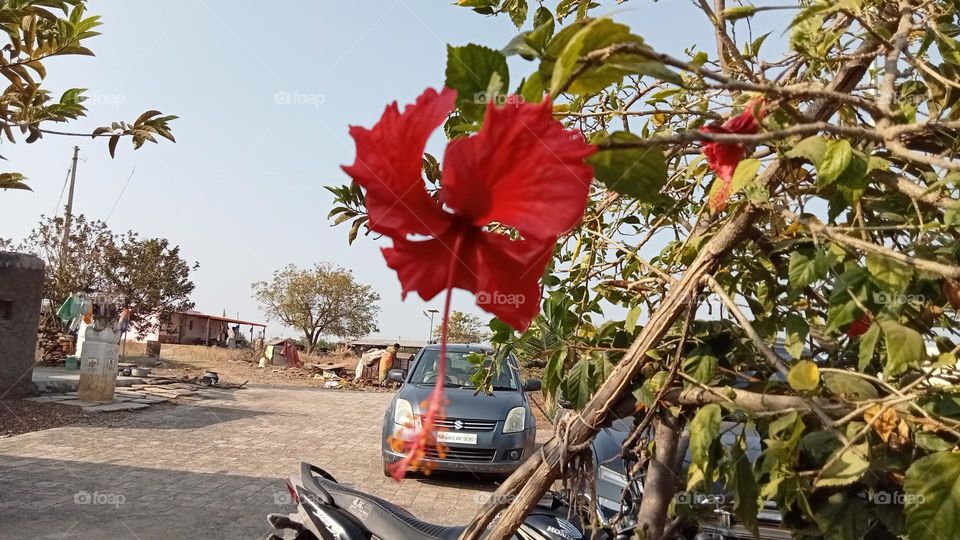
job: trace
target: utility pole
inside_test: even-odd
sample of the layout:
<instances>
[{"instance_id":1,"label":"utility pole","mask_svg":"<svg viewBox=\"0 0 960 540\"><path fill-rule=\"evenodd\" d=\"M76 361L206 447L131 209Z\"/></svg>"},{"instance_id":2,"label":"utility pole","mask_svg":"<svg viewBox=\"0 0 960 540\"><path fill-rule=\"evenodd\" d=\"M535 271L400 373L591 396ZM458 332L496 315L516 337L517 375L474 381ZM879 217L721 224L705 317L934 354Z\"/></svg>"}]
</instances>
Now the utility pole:
<instances>
[{"instance_id":1,"label":"utility pole","mask_svg":"<svg viewBox=\"0 0 960 540\"><path fill-rule=\"evenodd\" d=\"M74 192L78 159L79 147L75 145L73 154L67 203L65 213L63 234L61 243L60 260L60 269L63 270L68 253L69 235L72 222L72 216Z\"/></svg>"},{"instance_id":2,"label":"utility pole","mask_svg":"<svg viewBox=\"0 0 960 540\"><path fill-rule=\"evenodd\" d=\"M434 315L440 312L436 309L424 310L423 314L430 319L430 329L427 342L428 344L432 342L433 338Z\"/></svg>"}]
</instances>

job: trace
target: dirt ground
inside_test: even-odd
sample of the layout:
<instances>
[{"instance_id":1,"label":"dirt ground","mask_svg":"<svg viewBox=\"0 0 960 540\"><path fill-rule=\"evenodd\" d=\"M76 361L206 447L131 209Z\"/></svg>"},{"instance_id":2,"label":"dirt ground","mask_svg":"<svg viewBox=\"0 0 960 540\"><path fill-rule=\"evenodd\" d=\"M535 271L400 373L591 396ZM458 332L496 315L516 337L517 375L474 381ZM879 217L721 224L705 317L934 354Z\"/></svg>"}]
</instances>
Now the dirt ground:
<instances>
[{"instance_id":1,"label":"dirt ground","mask_svg":"<svg viewBox=\"0 0 960 540\"><path fill-rule=\"evenodd\" d=\"M0 400L0 439L25 433L44 430L69 425L96 425L109 427L111 423L123 420L129 413L115 412L108 415L85 413L78 407L53 403L39 403L30 401L14 399Z\"/></svg>"},{"instance_id":2,"label":"dirt ground","mask_svg":"<svg viewBox=\"0 0 960 540\"><path fill-rule=\"evenodd\" d=\"M259 359L251 350L228 349L190 345L162 344L160 358L151 358L144 355L144 343L128 343L120 361L134 363L151 368L151 375L193 378L200 376L207 370L216 372L221 381L234 384L242 383L322 388L327 381L321 377L315 377L316 372L307 368L259 367L257 363ZM305 365L316 364L323 366L345 366L348 371L347 375L352 378L353 372L357 359L351 356L317 356L301 354L301 360ZM368 390L381 391L367 386Z\"/></svg>"}]
</instances>

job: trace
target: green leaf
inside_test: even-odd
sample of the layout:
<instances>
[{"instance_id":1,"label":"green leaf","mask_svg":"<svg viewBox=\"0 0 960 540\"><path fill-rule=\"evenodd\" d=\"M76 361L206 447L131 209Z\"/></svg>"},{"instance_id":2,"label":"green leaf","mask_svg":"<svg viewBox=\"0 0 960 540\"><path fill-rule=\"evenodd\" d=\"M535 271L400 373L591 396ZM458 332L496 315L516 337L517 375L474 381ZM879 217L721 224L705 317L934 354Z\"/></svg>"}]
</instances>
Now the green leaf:
<instances>
[{"instance_id":1,"label":"green leaf","mask_svg":"<svg viewBox=\"0 0 960 540\"><path fill-rule=\"evenodd\" d=\"M653 202L668 179L666 160L662 150L658 147L641 148L630 147L626 148L603 148L587 160L594 169L595 176L610 190L645 202ZM640 140L638 136L627 132L615 132L598 142L598 145L628 143Z\"/></svg>"},{"instance_id":2,"label":"green leaf","mask_svg":"<svg viewBox=\"0 0 960 540\"><path fill-rule=\"evenodd\" d=\"M535 72L523 82L519 93L526 103L538 103L542 101L545 93L545 89L539 72Z\"/></svg>"},{"instance_id":3,"label":"green leaf","mask_svg":"<svg viewBox=\"0 0 960 540\"><path fill-rule=\"evenodd\" d=\"M865 371L872 359L881 334L881 330L879 324L873 323L865 333L860 336L858 356L858 367L859 371Z\"/></svg>"},{"instance_id":4,"label":"green leaf","mask_svg":"<svg viewBox=\"0 0 960 540\"><path fill-rule=\"evenodd\" d=\"M638 47L643 47L643 39L631 33L628 26L614 22L607 17L592 20L586 19L565 27L553 38L547 48L539 69L544 81L550 80L550 95L557 96L569 82L568 92L575 94L594 94L614 83L618 83L628 74L647 75L675 82L679 82L679 76L669 70L659 61L640 54L622 53L611 55L602 62L598 62L581 70L581 58L593 51L619 44L632 44ZM574 72L578 76L570 82Z\"/></svg>"},{"instance_id":5,"label":"green leaf","mask_svg":"<svg viewBox=\"0 0 960 540\"><path fill-rule=\"evenodd\" d=\"M592 392L591 375L591 359L588 355L577 361L566 374L563 381L564 397L571 402L574 408L579 409L583 407L589 400Z\"/></svg>"},{"instance_id":6,"label":"green leaf","mask_svg":"<svg viewBox=\"0 0 960 540\"><path fill-rule=\"evenodd\" d=\"M784 345L787 351L793 358L797 359L801 358L805 341L809 332L809 325L805 319L795 314L789 314L783 320L785 328L785 341Z\"/></svg>"},{"instance_id":7,"label":"green leaf","mask_svg":"<svg viewBox=\"0 0 960 540\"><path fill-rule=\"evenodd\" d=\"M635 394L640 402L647 407L653 407L656 396L662 388L667 378L668 372L664 371L659 371L651 377L644 381L640 388Z\"/></svg>"},{"instance_id":8,"label":"green leaf","mask_svg":"<svg viewBox=\"0 0 960 540\"><path fill-rule=\"evenodd\" d=\"M869 463L865 458L868 454L868 444L853 445L846 449L841 448L839 458L822 471L815 483L815 487L842 486L851 484L857 481L869 467Z\"/></svg>"},{"instance_id":9,"label":"green leaf","mask_svg":"<svg viewBox=\"0 0 960 540\"><path fill-rule=\"evenodd\" d=\"M730 186L729 196L736 194L756 179L761 163L759 160L751 158L740 161L731 179ZM708 198L712 201L715 196L723 187L723 182L719 181L715 181L712 186Z\"/></svg>"},{"instance_id":10,"label":"green leaf","mask_svg":"<svg viewBox=\"0 0 960 540\"><path fill-rule=\"evenodd\" d=\"M351 223L351 227L348 233L348 245L352 244L356 238L358 234L361 225L366 222L367 218L366 216L361 216Z\"/></svg>"},{"instance_id":11,"label":"green leaf","mask_svg":"<svg viewBox=\"0 0 960 540\"><path fill-rule=\"evenodd\" d=\"M709 404L699 409L690 423L690 442L693 464L706 472L709 458L709 449L714 440L718 437L721 425L721 407L716 404Z\"/></svg>"},{"instance_id":12,"label":"green leaf","mask_svg":"<svg viewBox=\"0 0 960 540\"><path fill-rule=\"evenodd\" d=\"M714 377L718 364L718 360L709 347L705 346L698 346L685 356L683 363L683 371L697 381L705 384L710 382Z\"/></svg>"},{"instance_id":13,"label":"green leaf","mask_svg":"<svg viewBox=\"0 0 960 540\"><path fill-rule=\"evenodd\" d=\"M848 165L836 179L834 183L838 193L848 205L854 205L858 203L869 184L869 179L867 175L868 163L866 159L856 152L852 157Z\"/></svg>"},{"instance_id":14,"label":"green leaf","mask_svg":"<svg viewBox=\"0 0 960 540\"><path fill-rule=\"evenodd\" d=\"M533 23L535 27L539 27L545 24L553 24L554 19L552 13L545 7L541 6L536 10Z\"/></svg>"},{"instance_id":15,"label":"green leaf","mask_svg":"<svg viewBox=\"0 0 960 540\"><path fill-rule=\"evenodd\" d=\"M751 17L757 12L757 7L748 5L746 6L742 6L727 8L723 10L722 14L723 18L729 21L733 21L744 18Z\"/></svg>"},{"instance_id":16,"label":"green leaf","mask_svg":"<svg viewBox=\"0 0 960 540\"><path fill-rule=\"evenodd\" d=\"M925 348L922 336L918 332L891 319L886 319L878 321L885 339L887 353L887 360L884 371L887 376L896 376L911 368L919 368L925 354Z\"/></svg>"},{"instance_id":17,"label":"green leaf","mask_svg":"<svg viewBox=\"0 0 960 540\"><path fill-rule=\"evenodd\" d=\"M840 275L834 283L834 287L829 301L828 316L828 330L835 330L852 322L862 314L862 309L858 306L867 303L868 293L867 281L870 273L864 268L858 267L847 271Z\"/></svg>"},{"instance_id":18,"label":"green leaf","mask_svg":"<svg viewBox=\"0 0 960 540\"><path fill-rule=\"evenodd\" d=\"M625 320L624 327L627 332L632 334L635 330L637 321L641 313L641 306L635 306L629 311Z\"/></svg>"},{"instance_id":19,"label":"green leaf","mask_svg":"<svg viewBox=\"0 0 960 540\"><path fill-rule=\"evenodd\" d=\"M835 394L845 397L850 400L860 400L875 399L879 397L876 388L869 382L861 378L851 374L832 372L823 372L823 379L826 386Z\"/></svg>"},{"instance_id":20,"label":"green leaf","mask_svg":"<svg viewBox=\"0 0 960 540\"><path fill-rule=\"evenodd\" d=\"M474 44L458 47L448 46L448 52L445 85L457 91L457 104L462 114L470 120L478 121L483 118L487 103L497 99L498 95L489 95L489 89L492 81L500 81L500 88L509 88L509 73L505 57L502 52Z\"/></svg>"},{"instance_id":21,"label":"green leaf","mask_svg":"<svg viewBox=\"0 0 960 540\"><path fill-rule=\"evenodd\" d=\"M909 284L913 275L913 270L910 268L882 255L874 253L869 253L866 258L867 268L876 281L883 289L893 292L902 292Z\"/></svg>"},{"instance_id":22,"label":"green leaf","mask_svg":"<svg viewBox=\"0 0 960 540\"><path fill-rule=\"evenodd\" d=\"M24 181L26 177L20 173L11 172L13 173L4 173L0 174L0 189L7 190L11 189L33 191Z\"/></svg>"},{"instance_id":23,"label":"green leaf","mask_svg":"<svg viewBox=\"0 0 960 540\"><path fill-rule=\"evenodd\" d=\"M794 290L799 290L804 288L814 282L822 279L826 277L828 269L828 259L821 253L817 253L812 258L799 251L793 251L790 257L788 269L788 276L790 288Z\"/></svg>"},{"instance_id":24,"label":"green leaf","mask_svg":"<svg viewBox=\"0 0 960 540\"><path fill-rule=\"evenodd\" d=\"M509 13L511 20L518 29L523 26L526 20L528 11L528 6L526 0L508 0L503 4L503 9Z\"/></svg>"},{"instance_id":25,"label":"green leaf","mask_svg":"<svg viewBox=\"0 0 960 540\"><path fill-rule=\"evenodd\" d=\"M932 452L944 452L953 448L955 444L945 441L934 433L917 430L914 434L914 439L918 447L919 447Z\"/></svg>"},{"instance_id":26,"label":"green leaf","mask_svg":"<svg viewBox=\"0 0 960 540\"><path fill-rule=\"evenodd\" d=\"M960 454L940 452L930 455L915 461L907 471L904 484L905 492L905 502L906 526L911 540L942 540L955 537L960 527Z\"/></svg>"},{"instance_id":27,"label":"green leaf","mask_svg":"<svg viewBox=\"0 0 960 540\"><path fill-rule=\"evenodd\" d=\"M564 347L550 356L545 367L543 377L543 387L548 395L555 395L558 389L560 389L563 382L563 377L564 365L568 349Z\"/></svg>"},{"instance_id":28,"label":"green leaf","mask_svg":"<svg viewBox=\"0 0 960 540\"><path fill-rule=\"evenodd\" d=\"M827 142L823 158L817 166L817 171L820 185L827 185L833 183L848 166L853 156L852 148L848 140L842 139L840 140L831 140Z\"/></svg>"},{"instance_id":29,"label":"green leaf","mask_svg":"<svg viewBox=\"0 0 960 540\"><path fill-rule=\"evenodd\" d=\"M807 360L802 360L795 363L788 372L788 383L794 390L801 391L811 391L817 388L819 384L819 368L814 362Z\"/></svg>"},{"instance_id":30,"label":"green leaf","mask_svg":"<svg viewBox=\"0 0 960 540\"><path fill-rule=\"evenodd\" d=\"M751 531L755 537L758 537L757 520L759 509L759 491L753 471L750 460L742 448L743 441L739 440L731 446L730 458L733 464L729 486L734 495L733 508L735 515L747 530Z\"/></svg>"},{"instance_id":31,"label":"green leaf","mask_svg":"<svg viewBox=\"0 0 960 540\"><path fill-rule=\"evenodd\" d=\"M786 157L791 158L802 158L817 166L823 161L827 148L827 141L823 136L815 135L806 138L802 140L795 145L786 153Z\"/></svg>"},{"instance_id":32,"label":"green leaf","mask_svg":"<svg viewBox=\"0 0 960 540\"><path fill-rule=\"evenodd\" d=\"M531 32L522 32L513 38L501 51L505 56L518 55L527 60L532 60L540 56L539 52L530 42L530 38Z\"/></svg>"}]
</instances>

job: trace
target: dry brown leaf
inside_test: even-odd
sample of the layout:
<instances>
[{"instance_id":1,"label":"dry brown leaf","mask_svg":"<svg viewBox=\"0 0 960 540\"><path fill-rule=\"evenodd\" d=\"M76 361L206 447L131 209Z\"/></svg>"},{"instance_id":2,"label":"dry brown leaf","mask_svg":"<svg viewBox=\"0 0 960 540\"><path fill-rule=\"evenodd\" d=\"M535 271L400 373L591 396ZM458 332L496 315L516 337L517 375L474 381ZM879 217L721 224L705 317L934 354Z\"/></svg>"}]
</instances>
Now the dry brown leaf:
<instances>
[{"instance_id":1,"label":"dry brown leaf","mask_svg":"<svg viewBox=\"0 0 960 540\"><path fill-rule=\"evenodd\" d=\"M869 423L872 423L872 427L885 443L888 441L891 434L898 426L901 421L893 408L888 408L881 413L882 406L878 404L867 409L864 413L864 420ZM909 431L907 428L907 433L909 436Z\"/></svg>"},{"instance_id":2,"label":"dry brown leaf","mask_svg":"<svg viewBox=\"0 0 960 540\"><path fill-rule=\"evenodd\" d=\"M960 310L960 282L952 279L948 279L944 281L942 288L944 294L953 308Z\"/></svg>"}]
</instances>

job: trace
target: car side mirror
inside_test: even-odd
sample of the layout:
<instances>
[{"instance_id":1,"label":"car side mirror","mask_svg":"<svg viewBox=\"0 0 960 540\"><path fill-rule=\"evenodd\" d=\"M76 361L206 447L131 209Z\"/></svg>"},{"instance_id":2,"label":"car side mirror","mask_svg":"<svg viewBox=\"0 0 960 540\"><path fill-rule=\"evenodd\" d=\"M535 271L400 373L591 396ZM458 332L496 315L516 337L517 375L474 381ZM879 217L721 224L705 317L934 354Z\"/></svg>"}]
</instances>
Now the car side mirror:
<instances>
[{"instance_id":1,"label":"car side mirror","mask_svg":"<svg viewBox=\"0 0 960 540\"><path fill-rule=\"evenodd\" d=\"M399 369L390 369L387 378L389 381L403 383L406 377L406 373L405 370Z\"/></svg>"},{"instance_id":2,"label":"car side mirror","mask_svg":"<svg viewBox=\"0 0 960 540\"><path fill-rule=\"evenodd\" d=\"M523 389L526 392L540 391L542 387L541 380L537 379L528 379L524 382Z\"/></svg>"}]
</instances>

